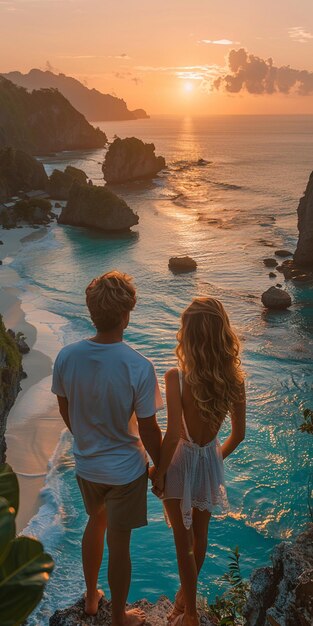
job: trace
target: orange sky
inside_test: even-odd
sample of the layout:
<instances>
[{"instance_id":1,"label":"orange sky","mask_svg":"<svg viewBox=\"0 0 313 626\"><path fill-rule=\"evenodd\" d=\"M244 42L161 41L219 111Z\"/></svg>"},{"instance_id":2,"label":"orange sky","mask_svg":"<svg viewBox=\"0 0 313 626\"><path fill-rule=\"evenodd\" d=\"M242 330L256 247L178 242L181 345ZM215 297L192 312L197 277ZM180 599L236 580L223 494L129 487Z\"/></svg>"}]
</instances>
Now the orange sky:
<instances>
[{"instance_id":1,"label":"orange sky","mask_svg":"<svg viewBox=\"0 0 313 626\"><path fill-rule=\"evenodd\" d=\"M16 70L26 72L33 67L47 68L47 60L55 70L77 77L89 86L125 98L130 108L144 107L149 113L229 114L264 113L313 113L313 40L313 0L288 1L284 0L162 0L155 2L151 0L0 0L1 37L0 42L0 72ZM275 91L286 91L286 70L277 81L271 94L247 93L247 83L251 91L263 91L265 83L259 81L260 65L254 56L266 60L272 57L274 69L289 66L298 70L307 70L303 90L308 95L296 95L300 73L296 74L289 94ZM230 50L244 48L254 57L244 70L249 80L237 88L237 80L232 83L238 91L232 94L223 80L218 89L212 90L212 80L227 75L226 59Z\"/></svg>"}]
</instances>

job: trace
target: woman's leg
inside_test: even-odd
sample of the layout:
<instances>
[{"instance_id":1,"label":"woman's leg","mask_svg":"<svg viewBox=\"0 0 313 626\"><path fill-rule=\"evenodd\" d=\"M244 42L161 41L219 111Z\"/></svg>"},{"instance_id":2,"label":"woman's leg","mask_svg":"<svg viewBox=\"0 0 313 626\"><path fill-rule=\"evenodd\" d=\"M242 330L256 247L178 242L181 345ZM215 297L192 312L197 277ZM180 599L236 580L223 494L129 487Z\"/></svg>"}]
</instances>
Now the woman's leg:
<instances>
[{"instance_id":1,"label":"woman's leg","mask_svg":"<svg viewBox=\"0 0 313 626\"><path fill-rule=\"evenodd\" d=\"M211 516L211 513L207 511L201 511L198 509L193 509L193 530L194 538L193 547L197 570L199 576L205 557L207 548L208 538L208 528Z\"/></svg>"},{"instance_id":2,"label":"woman's leg","mask_svg":"<svg viewBox=\"0 0 313 626\"><path fill-rule=\"evenodd\" d=\"M200 572L205 558L207 548L208 536L208 528L211 516L211 513L207 511L201 511L197 509L193 509L193 550L195 558L198 576ZM174 609L170 618L173 616L173 618L184 611L184 599L181 587L176 594Z\"/></svg>"},{"instance_id":3,"label":"woman's leg","mask_svg":"<svg viewBox=\"0 0 313 626\"><path fill-rule=\"evenodd\" d=\"M180 500L169 499L164 502L169 519L173 530L177 556L178 566L181 583L182 591L185 603L185 613L184 622L187 626L192 624L198 624L198 620L196 608L197 578L197 568L193 548L193 533L192 529L188 530L184 527L180 505Z\"/></svg>"}]
</instances>

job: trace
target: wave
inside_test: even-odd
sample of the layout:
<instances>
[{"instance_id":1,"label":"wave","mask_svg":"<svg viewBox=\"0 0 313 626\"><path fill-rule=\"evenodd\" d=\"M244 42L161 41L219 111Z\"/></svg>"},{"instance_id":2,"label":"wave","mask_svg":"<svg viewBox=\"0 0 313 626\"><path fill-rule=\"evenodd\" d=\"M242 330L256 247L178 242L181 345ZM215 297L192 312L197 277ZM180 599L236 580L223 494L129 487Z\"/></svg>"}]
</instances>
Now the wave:
<instances>
[{"instance_id":1,"label":"wave","mask_svg":"<svg viewBox=\"0 0 313 626\"><path fill-rule=\"evenodd\" d=\"M46 550L50 551L58 545L65 531L62 522L62 515L59 470L65 455L71 449L72 437L68 430L64 429L61 434L57 445L48 463L48 472L46 475L45 483L40 492L40 499L42 503L37 513L34 515L20 534L34 537L43 543Z\"/></svg>"}]
</instances>

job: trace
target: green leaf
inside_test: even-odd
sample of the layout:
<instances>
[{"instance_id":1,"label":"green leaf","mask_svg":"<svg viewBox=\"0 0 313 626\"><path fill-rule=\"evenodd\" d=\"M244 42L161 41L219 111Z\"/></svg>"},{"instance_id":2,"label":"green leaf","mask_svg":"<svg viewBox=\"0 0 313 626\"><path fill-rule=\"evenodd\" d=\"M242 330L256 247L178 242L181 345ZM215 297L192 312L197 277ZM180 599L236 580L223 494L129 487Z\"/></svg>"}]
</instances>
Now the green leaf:
<instances>
[{"instance_id":1,"label":"green leaf","mask_svg":"<svg viewBox=\"0 0 313 626\"><path fill-rule=\"evenodd\" d=\"M0 496L4 498L9 502L9 506L15 508L15 515L17 514L19 506L19 487L17 477L9 464L5 463L0 465Z\"/></svg>"},{"instance_id":2,"label":"green leaf","mask_svg":"<svg viewBox=\"0 0 313 626\"><path fill-rule=\"evenodd\" d=\"M9 550L11 541L15 536L15 512L6 499L0 497L0 564L5 558Z\"/></svg>"},{"instance_id":3,"label":"green leaf","mask_svg":"<svg viewBox=\"0 0 313 626\"><path fill-rule=\"evenodd\" d=\"M0 622L1 626L17 626L22 623L36 606L42 597L45 585L48 580L53 569L53 561L49 555L43 552L43 548L40 542L27 537L19 537L11 542L10 549L0 567Z\"/></svg>"}]
</instances>

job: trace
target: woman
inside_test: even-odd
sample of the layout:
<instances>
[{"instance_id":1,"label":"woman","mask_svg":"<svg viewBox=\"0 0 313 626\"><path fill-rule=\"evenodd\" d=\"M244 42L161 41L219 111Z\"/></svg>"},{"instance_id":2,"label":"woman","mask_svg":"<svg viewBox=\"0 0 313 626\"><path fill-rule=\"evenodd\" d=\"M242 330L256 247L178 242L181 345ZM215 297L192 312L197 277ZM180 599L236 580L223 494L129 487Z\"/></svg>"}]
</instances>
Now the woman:
<instances>
[{"instance_id":1,"label":"woman","mask_svg":"<svg viewBox=\"0 0 313 626\"><path fill-rule=\"evenodd\" d=\"M177 336L178 340L177 353L179 369L170 369L165 376L168 417L167 431L162 444L160 463L152 478L154 493L163 499L167 518L173 529L181 586L176 596L173 611L169 617L170 625L196 626L198 622L196 607L197 580L206 554L208 527L213 508L218 505L224 509L228 506L224 481L223 460L236 449L245 436L245 401L244 378L239 359L239 340L230 325L228 317L222 304L214 298L203 297L195 299L182 315L182 324ZM221 446L216 436L228 412L231 418L231 434Z\"/></svg>"}]
</instances>

